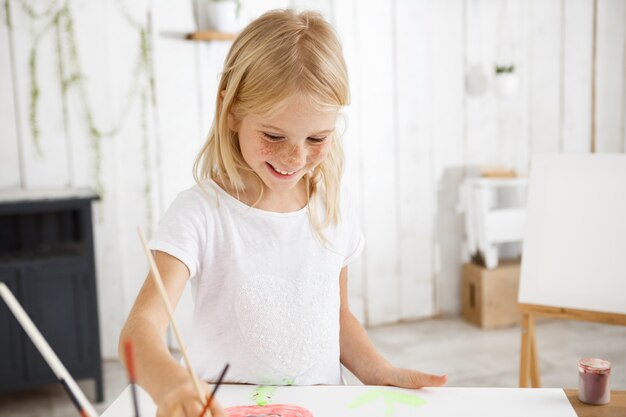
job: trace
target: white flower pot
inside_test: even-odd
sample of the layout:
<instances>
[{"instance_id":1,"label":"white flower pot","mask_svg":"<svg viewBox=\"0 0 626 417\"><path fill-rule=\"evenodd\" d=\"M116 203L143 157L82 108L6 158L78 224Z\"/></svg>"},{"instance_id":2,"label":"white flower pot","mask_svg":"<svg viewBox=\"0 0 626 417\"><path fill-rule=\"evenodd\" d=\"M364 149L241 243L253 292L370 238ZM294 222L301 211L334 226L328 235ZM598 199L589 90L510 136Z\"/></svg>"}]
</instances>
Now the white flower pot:
<instances>
[{"instance_id":1,"label":"white flower pot","mask_svg":"<svg viewBox=\"0 0 626 417\"><path fill-rule=\"evenodd\" d=\"M205 0L194 0L192 4L193 4L194 17L196 25L198 31L208 30L209 28L207 19L207 15L206 6L209 3Z\"/></svg>"},{"instance_id":2,"label":"white flower pot","mask_svg":"<svg viewBox=\"0 0 626 417\"><path fill-rule=\"evenodd\" d=\"M502 98L508 98L516 96L518 92L519 88L519 80L515 72L509 72L505 73L497 73L495 76L494 87L495 85L495 91L498 96Z\"/></svg>"},{"instance_id":3,"label":"white flower pot","mask_svg":"<svg viewBox=\"0 0 626 417\"><path fill-rule=\"evenodd\" d=\"M480 66L472 66L466 75L466 90L467 94L473 97L479 97L484 95L487 90L488 84L487 76Z\"/></svg>"},{"instance_id":4,"label":"white flower pot","mask_svg":"<svg viewBox=\"0 0 626 417\"><path fill-rule=\"evenodd\" d=\"M230 33L238 31L239 27L239 23L237 15L237 3L234 1L209 1L206 3L207 9L206 7L207 19L209 28L221 32L228 32Z\"/></svg>"}]
</instances>

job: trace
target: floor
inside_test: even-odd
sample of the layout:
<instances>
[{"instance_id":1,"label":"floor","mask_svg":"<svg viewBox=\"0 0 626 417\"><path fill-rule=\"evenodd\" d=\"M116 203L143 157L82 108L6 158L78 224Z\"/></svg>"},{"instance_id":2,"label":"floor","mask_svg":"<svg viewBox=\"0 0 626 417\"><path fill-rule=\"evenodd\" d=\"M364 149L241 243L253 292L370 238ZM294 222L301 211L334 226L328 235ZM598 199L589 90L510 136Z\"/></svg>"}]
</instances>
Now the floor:
<instances>
[{"instance_id":1,"label":"floor","mask_svg":"<svg viewBox=\"0 0 626 417\"><path fill-rule=\"evenodd\" d=\"M379 349L394 365L413 368L428 372L449 374L448 386L504 387L516 387L518 383L520 332L518 327L482 331L458 318L444 318L382 327L369 330L370 338ZM613 389L626 390L626 327L576 322L545 320L537 323L537 337L543 387L564 387L575 388L577 384L577 362L579 358L591 356L605 358L612 363L611 385ZM73 417L77 415L64 391L56 384L28 391L0 394L0 417ZM119 362L112 360L104 362L105 388L105 402L95 406L100 413L107 407L127 385L126 376ZM83 381L79 384L89 398L93 395L93 381ZM359 383L352 375L347 375L348 383Z\"/></svg>"}]
</instances>

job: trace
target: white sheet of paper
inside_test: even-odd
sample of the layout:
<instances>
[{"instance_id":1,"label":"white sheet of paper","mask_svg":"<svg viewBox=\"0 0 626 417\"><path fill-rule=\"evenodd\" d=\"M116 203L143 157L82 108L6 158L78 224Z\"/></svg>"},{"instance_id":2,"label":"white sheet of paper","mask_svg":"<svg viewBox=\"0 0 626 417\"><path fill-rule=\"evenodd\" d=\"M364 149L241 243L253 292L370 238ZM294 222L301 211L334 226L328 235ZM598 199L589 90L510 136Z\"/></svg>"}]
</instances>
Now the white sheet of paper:
<instances>
[{"instance_id":1,"label":"white sheet of paper","mask_svg":"<svg viewBox=\"0 0 626 417\"><path fill-rule=\"evenodd\" d=\"M293 404L307 409L316 417L361 417L365 416L396 417L414 417L418 416L439 417L461 415L465 417L543 417L577 417L562 389L500 388L458 388L448 387L411 390L389 387L359 386L317 386L291 387L277 387L268 404ZM256 405L251 396L257 387L248 385L222 385L215 396L224 408L239 405ZM133 409L130 387L127 387L101 417L133 417ZM155 416L156 407L147 393L138 387L141 416ZM423 405L410 404L416 397L425 401ZM363 404L355 407L353 403L359 398Z\"/></svg>"}]
</instances>

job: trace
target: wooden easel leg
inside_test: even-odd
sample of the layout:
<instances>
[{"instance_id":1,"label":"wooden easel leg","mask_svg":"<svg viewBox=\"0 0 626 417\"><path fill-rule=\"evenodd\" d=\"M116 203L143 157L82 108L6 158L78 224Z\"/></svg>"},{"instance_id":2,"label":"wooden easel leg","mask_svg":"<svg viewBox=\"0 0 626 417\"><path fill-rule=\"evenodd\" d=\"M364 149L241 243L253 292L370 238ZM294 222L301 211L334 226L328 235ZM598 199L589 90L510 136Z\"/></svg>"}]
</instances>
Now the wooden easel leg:
<instances>
[{"instance_id":1,"label":"wooden easel leg","mask_svg":"<svg viewBox=\"0 0 626 417\"><path fill-rule=\"evenodd\" d=\"M523 312L521 322L521 340L520 359L519 382L519 387L524 388L528 387L530 372L530 365L531 341L529 333L530 315Z\"/></svg>"},{"instance_id":2,"label":"wooden easel leg","mask_svg":"<svg viewBox=\"0 0 626 417\"><path fill-rule=\"evenodd\" d=\"M602 323L626 326L626 314L603 313L581 310L526 304L519 304L521 315L521 339L519 385L521 388L528 387L530 383L537 388L541 387L540 371L534 319L534 316Z\"/></svg>"},{"instance_id":3,"label":"wooden easel leg","mask_svg":"<svg viewBox=\"0 0 626 417\"><path fill-rule=\"evenodd\" d=\"M533 388L538 388L541 386L540 377L539 363L536 344L536 334L535 329L534 318L529 313L528 328L528 336L530 347L530 373L531 383Z\"/></svg>"}]
</instances>

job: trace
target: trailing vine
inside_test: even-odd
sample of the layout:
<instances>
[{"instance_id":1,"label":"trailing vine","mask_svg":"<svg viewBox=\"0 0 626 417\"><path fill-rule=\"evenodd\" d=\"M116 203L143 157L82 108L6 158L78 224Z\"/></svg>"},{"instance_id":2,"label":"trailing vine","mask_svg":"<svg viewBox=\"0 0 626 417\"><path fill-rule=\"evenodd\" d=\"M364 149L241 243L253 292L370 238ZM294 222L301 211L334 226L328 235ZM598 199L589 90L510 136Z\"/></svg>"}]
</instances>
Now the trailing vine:
<instances>
[{"instance_id":1,"label":"trailing vine","mask_svg":"<svg viewBox=\"0 0 626 417\"><path fill-rule=\"evenodd\" d=\"M4 5L5 18L5 22L10 32L12 29L11 13L10 8L9 0L5 0Z\"/></svg>"},{"instance_id":2,"label":"trailing vine","mask_svg":"<svg viewBox=\"0 0 626 417\"><path fill-rule=\"evenodd\" d=\"M102 178L102 139L116 136L125 125L131 109L137 101L141 107L139 124L142 132L143 165L146 170L144 193L147 209L149 236L153 218L152 189L150 178L150 157L148 111L150 106L155 113L157 106L151 44L147 24L142 24L135 20L126 10L121 0L117 2L118 7L127 22L137 33L139 48L132 73L132 78L127 89L126 96L116 123L106 130L97 126L86 88L86 79L82 68L77 45L74 21L70 6L70 0L65 0L59 6L59 0L53 0L44 11L37 12L24 0L16 0L22 10L31 21L38 23L41 29L34 34L28 60L30 93L29 102L29 125L34 147L40 157L44 157L41 142L41 134L39 126L38 107L41 92L37 77L38 63L38 50L41 40L52 28L55 33L55 49L62 102L61 101L63 124L67 136L69 128L68 96L73 90L78 98L94 159L93 178L95 189L102 199L106 196ZM11 0L4 0L5 22L9 31L14 31L14 26L11 17Z\"/></svg>"}]
</instances>

